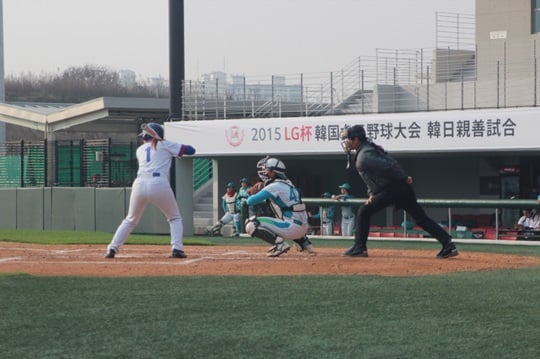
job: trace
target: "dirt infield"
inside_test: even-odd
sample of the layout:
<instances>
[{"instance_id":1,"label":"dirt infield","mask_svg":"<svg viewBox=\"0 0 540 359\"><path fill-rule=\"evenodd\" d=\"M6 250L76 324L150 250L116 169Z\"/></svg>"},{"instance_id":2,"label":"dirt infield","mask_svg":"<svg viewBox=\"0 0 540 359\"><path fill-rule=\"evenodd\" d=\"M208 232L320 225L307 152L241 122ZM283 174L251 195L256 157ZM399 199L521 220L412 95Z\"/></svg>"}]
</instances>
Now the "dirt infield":
<instances>
[{"instance_id":1,"label":"dirt infield","mask_svg":"<svg viewBox=\"0 0 540 359\"><path fill-rule=\"evenodd\" d=\"M336 248L317 248L317 255L309 255L293 250L277 258L267 258L265 246L186 246L187 259L179 259L169 258L169 247L161 245L125 245L115 259L104 259L105 245L42 245L0 242L0 273L26 273L38 276L155 276L226 275L289 275L312 274L342 274L410 276L466 271L479 271L540 266L540 258L514 255L506 255L476 252L463 252L457 257L443 260L435 258L433 250L405 250L371 249L369 258L350 258L340 256L344 249Z\"/></svg>"},{"instance_id":2,"label":"dirt infield","mask_svg":"<svg viewBox=\"0 0 540 359\"><path fill-rule=\"evenodd\" d=\"M454 272L491 270L503 268L520 268L540 265L540 258L523 256L474 252L462 252L458 257L447 259L436 259L434 251L420 250L371 249L368 258L349 258L341 256L343 248L317 248L317 255L310 255L293 250L277 258L267 258L265 246L186 246L186 253L190 256L186 259L169 258L169 247L153 245L125 245L115 259L104 259L105 245L43 245L0 242L0 273L26 273L39 276L106 276L110 277L129 276L256 275L340 274L365 274L401 276L436 274Z\"/></svg>"}]
</instances>

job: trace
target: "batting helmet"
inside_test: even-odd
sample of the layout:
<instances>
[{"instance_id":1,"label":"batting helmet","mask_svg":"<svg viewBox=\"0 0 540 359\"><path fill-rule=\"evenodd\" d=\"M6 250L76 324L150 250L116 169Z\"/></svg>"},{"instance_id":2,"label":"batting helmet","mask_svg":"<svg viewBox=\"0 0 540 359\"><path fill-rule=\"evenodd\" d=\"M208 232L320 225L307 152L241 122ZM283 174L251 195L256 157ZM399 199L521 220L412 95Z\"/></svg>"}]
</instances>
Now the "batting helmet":
<instances>
[{"instance_id":1,"label":"batting helmet","mask_svg":"<svg viewBox=\"0 0 540 359\"><path fill-rule=\"evenodd\" d=\"M160 140L164 139L164 131L163 127L159 124L155 123L146 123L141 125L141 128L142 132L138 135L141 136L144 141L149 140L153 138Z\"/></svg>"}]
</instances>

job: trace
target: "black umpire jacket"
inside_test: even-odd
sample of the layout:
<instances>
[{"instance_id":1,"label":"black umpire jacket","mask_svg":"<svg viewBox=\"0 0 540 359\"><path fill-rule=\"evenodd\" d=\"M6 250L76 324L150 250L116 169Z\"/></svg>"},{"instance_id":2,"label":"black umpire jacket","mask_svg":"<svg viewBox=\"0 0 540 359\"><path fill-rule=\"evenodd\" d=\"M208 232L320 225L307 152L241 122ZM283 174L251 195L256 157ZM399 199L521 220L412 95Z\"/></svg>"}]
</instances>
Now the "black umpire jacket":
<instances>
[{"instance_id":1,"label":"black umpire jacket","mask_svg":"<svg viewBox=\"0 0 540 359\"><path fill-rule=\"evenodd\" d=\"M360 176L367 187L367 194L377 194L394 181L406 180L408 176L395 159L390 156L379 146L369 142L365 141L360 144L355 154L348 154L348 164L347 169L350 178L354 176L353 171L357 171L356 177Z\"/></svg>"}]
</instances>

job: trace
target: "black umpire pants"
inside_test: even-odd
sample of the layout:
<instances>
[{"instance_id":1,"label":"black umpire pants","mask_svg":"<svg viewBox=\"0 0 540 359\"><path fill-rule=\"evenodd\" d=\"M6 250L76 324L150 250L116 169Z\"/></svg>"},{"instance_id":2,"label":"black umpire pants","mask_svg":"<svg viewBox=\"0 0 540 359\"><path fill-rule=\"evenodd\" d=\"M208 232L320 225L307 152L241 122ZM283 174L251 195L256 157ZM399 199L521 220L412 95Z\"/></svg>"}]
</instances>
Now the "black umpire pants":
<instances>
[{"instance_id":1,"label":"black umpire pants","mask_svg":"<svg viewBox=\"0 0 540 359\"><path fill-rule=\"evenodd\" d=\"M365 204L360 207L357 213L356 221L355 244L364 250L367 249L367 242L371 220L371 216L377 212L391 205L404 209L415 221L417 225L424 229L428 233L439 241L443 246L450 242L451 238L450 234L446 231L425 213L424 209L418 204L416 196L412 186L403 181L395 181L380 192L374 195L370 204Z\"/></svg>"}]
</instances>

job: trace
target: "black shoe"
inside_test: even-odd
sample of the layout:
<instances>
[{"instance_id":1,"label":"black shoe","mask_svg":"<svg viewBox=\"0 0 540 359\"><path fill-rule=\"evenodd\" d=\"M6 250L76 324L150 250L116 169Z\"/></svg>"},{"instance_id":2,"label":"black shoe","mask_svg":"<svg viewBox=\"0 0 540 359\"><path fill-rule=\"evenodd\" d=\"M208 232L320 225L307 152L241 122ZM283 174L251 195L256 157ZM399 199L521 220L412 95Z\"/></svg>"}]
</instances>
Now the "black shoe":
<instances>
[{"instance_id":1,"label":"black shoe","mask_svg":"<svg viewBox=\"0 0 540 359\"><path fill-rule=\"evenodd\" d=\"M186 253L182 250L173 249L171 256L173 258L187 258L187 257Z\"/></svg>"},{"instance_id":2,"label":"black shoe","mask_svg":"<svg viewBox=\"0 0 540 359\"><path fill-rule=\"evenodd\" d=\"M357 257L368 257L368 254L367 249L363 248L360 247L355 244L349 249L342 254L342 256Z\"/></svg>"},{"instance_id":3,"label":"black shoe","mask_svg":"<svg viewBox=\"0 0 540 359\"><path fill-rule=\"evenodd\" d=\"M109 249L105 255L104 257L107 258L114 258L116 253L117 252L112 249Z\"/></svg>"},{"instance_id":4,"label":"black shoe","mask_svg":"<svg viewBox=\"0 0 540 359\"><path fill-rule=\"evenodd\" d=\"M459 253L454 243L450 243L446 245L441 249L441 251L435 256L438 258L448 258L457 256Z\"/></svg>"}]
</instances>

